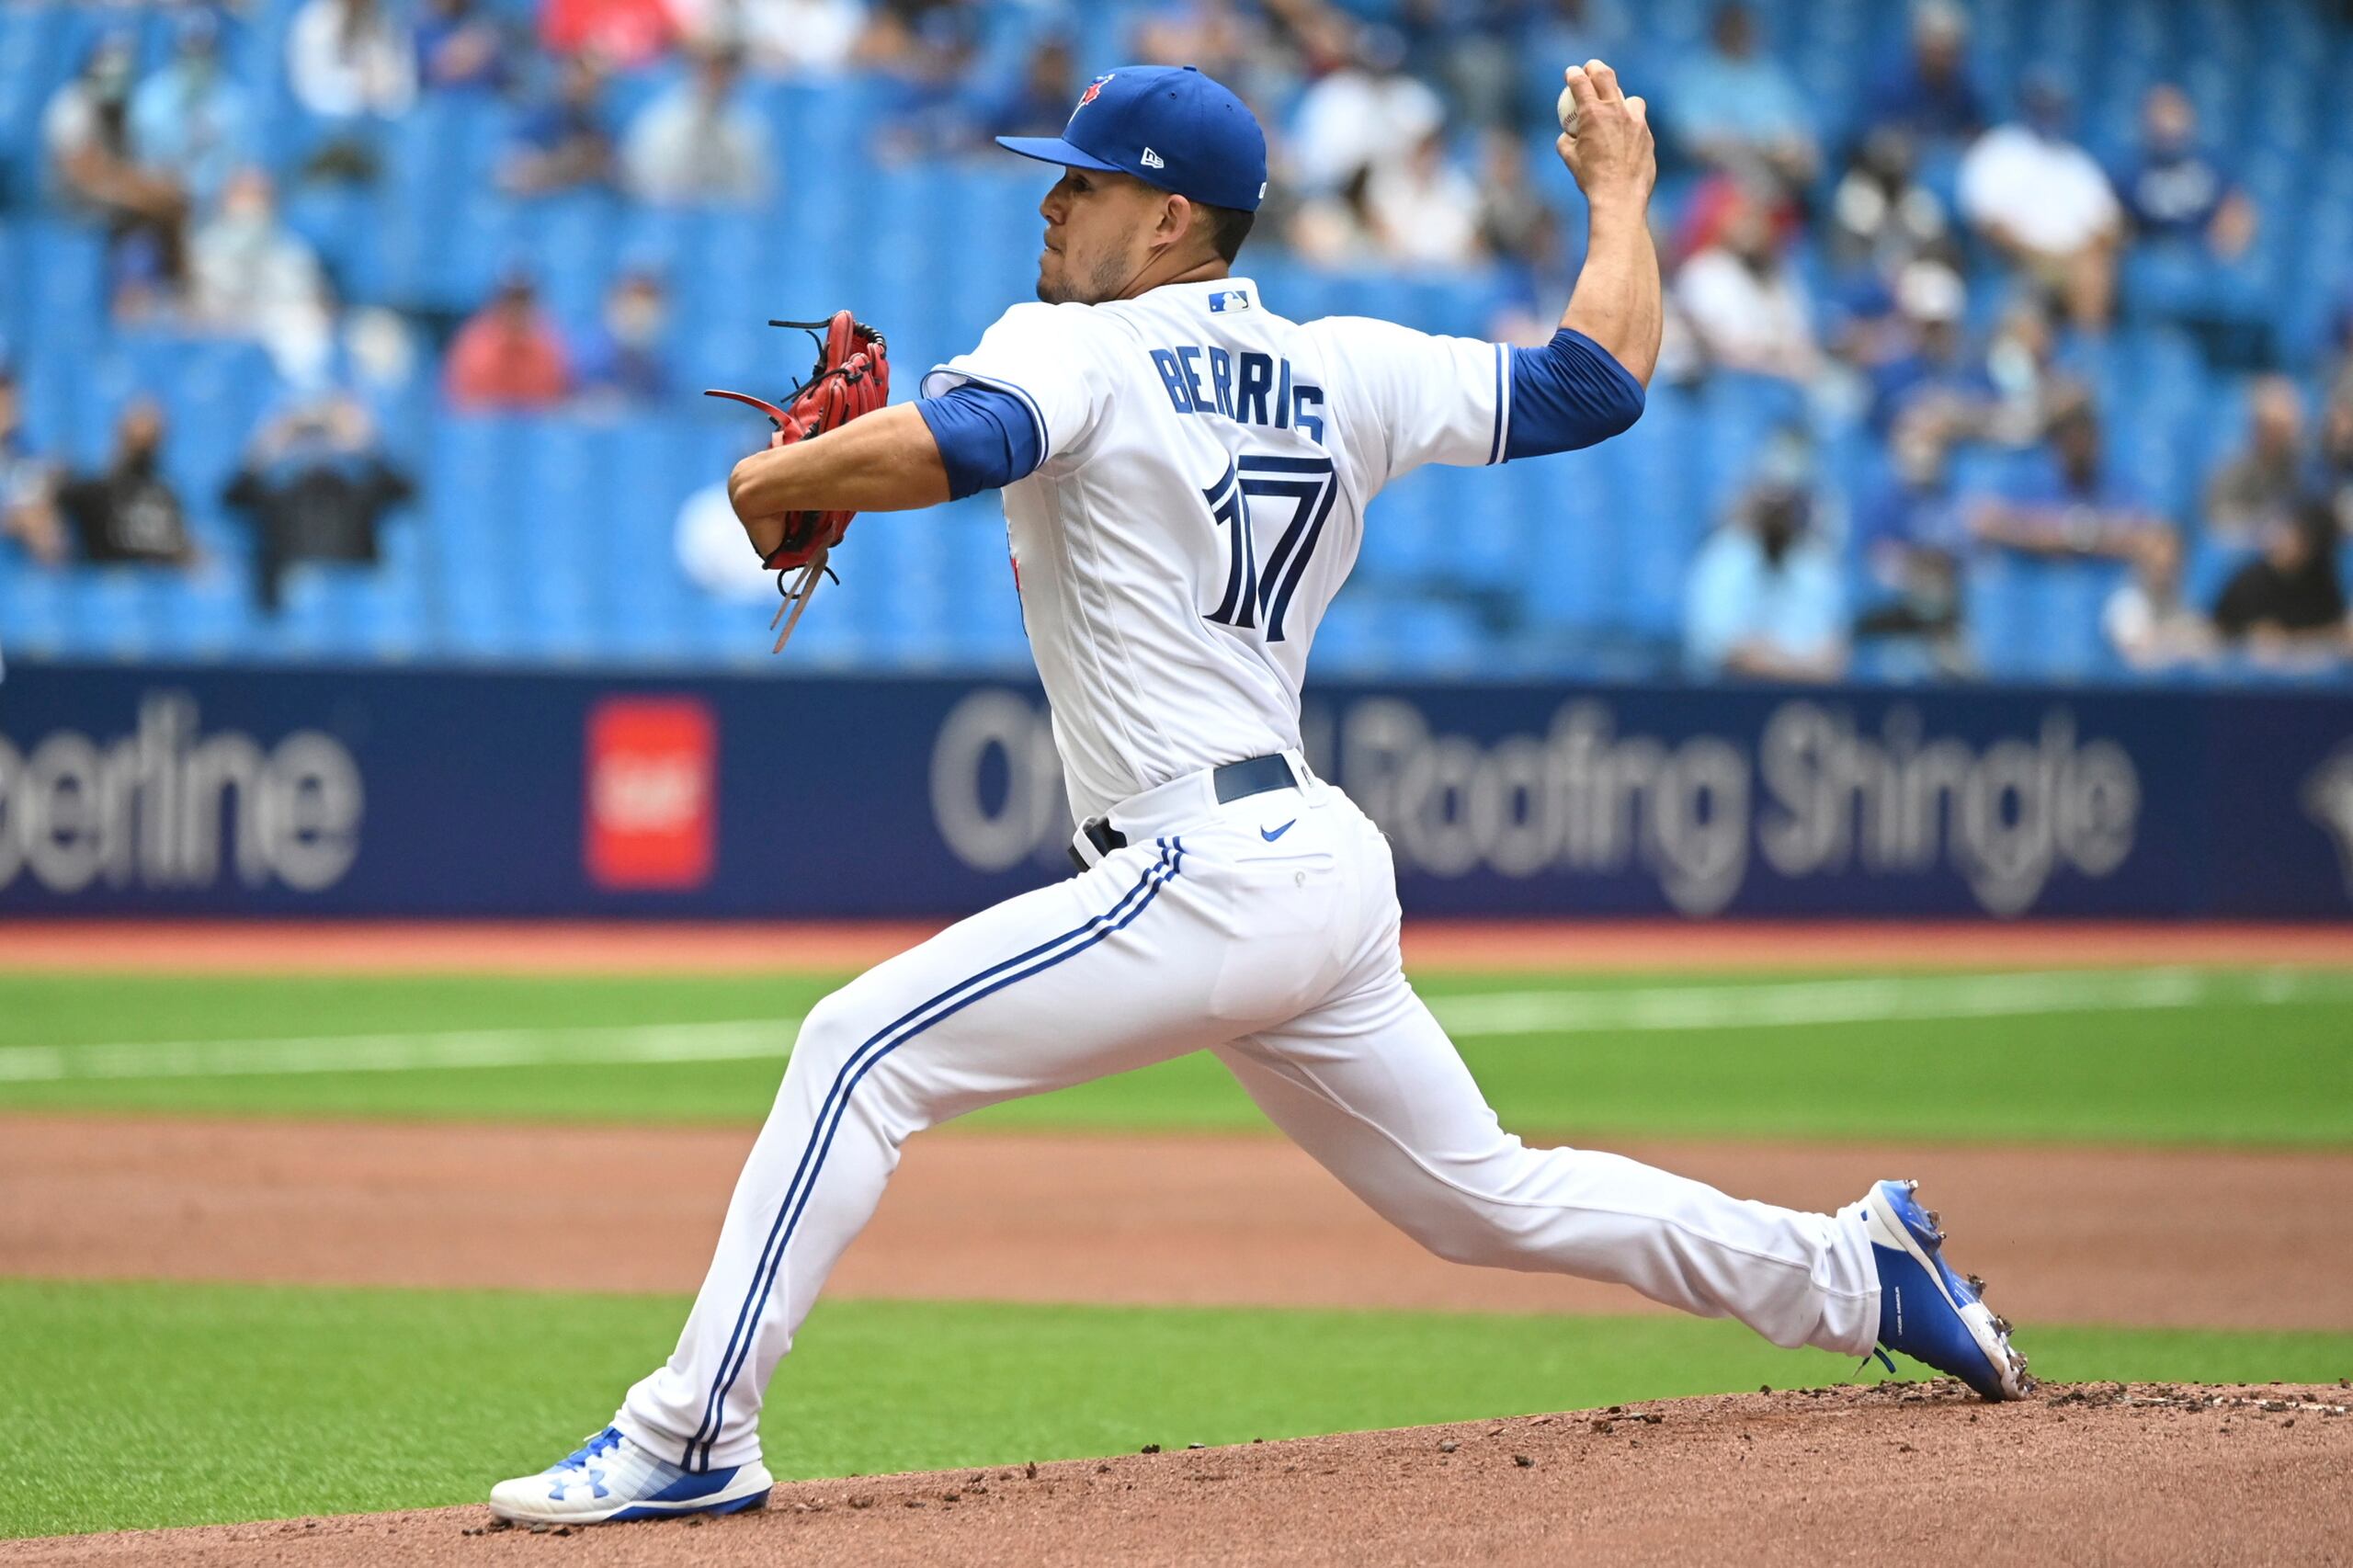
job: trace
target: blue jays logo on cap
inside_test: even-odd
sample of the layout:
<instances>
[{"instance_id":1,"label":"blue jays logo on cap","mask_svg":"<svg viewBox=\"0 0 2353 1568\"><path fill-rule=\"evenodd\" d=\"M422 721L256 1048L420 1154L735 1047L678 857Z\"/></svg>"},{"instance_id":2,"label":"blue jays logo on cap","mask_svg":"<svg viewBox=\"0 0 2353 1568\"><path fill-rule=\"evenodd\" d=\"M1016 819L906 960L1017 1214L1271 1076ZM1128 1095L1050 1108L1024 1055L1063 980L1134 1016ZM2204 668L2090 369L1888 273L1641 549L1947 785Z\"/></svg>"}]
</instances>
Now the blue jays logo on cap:
<instances>
[{"instance_id":1,"label":"blue jays logo on cap","mask_svg":"<svg viewBox=\"0 0 2353 1568\"><path fill-rule=\"evenodd\" d=\"M997 137L999 144L1019 154L1068 167L1129 175L1156 187L1213 206L1256 211L1265 195L1267 159L1265 135L1249 108L1233 92L1194 68L1125 66L1095 77L1082 94L1062 137Z\"/></svg>"}]
</instances>

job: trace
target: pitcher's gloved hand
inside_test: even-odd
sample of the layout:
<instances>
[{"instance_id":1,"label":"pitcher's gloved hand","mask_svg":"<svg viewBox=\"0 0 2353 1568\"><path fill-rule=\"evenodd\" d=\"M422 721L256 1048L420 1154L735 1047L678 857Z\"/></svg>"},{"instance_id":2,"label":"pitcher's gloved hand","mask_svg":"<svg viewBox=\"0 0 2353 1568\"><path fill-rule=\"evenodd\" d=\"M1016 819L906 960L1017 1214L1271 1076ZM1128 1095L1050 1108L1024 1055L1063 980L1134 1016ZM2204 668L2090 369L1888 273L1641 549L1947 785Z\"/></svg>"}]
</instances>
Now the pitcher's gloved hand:
<instances>
[{"instance_id":1,"label":"pitcher's gloved hand","mask_svg":"<svg viewBox=\"0 0 2353 1568\"><path fill-rule=\"evenodd\" d=\"M770 447L786 446L812 438L885 405L890 392L887 347L883 335L844 309L824 323L774 322L769 324L824 330L810 379L798 388L790 405L782 408L748 394L714 390L706 394L745 403L767 414L776 427ZM801 510L782 514L780 540L762 557L765 566L778 571L786 603L779 607L779 619L792 608L775 646L780 652L825 566L830 550L840 542L855 512ZM788 584L782 574L798 572L798 578Z\"/></svg>"}]
</instances>

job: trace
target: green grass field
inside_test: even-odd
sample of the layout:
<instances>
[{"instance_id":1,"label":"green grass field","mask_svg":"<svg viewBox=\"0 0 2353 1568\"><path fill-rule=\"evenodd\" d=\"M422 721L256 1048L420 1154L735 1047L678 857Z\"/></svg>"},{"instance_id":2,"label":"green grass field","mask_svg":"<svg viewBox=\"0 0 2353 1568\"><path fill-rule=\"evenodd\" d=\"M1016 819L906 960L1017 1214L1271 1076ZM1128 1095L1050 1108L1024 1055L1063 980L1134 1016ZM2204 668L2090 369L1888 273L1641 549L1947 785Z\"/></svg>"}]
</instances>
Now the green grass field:
<instances>
[{"instance_id":1,"label":"green grass field","mask_svg":"<svg viewBox=\"0 0 2353 1568\"><path fill-rule=\"evenodd\" d=\"M1476 1028L1457 1032L1464 1055L1507 1123L1536 1131L1984 1142L2105 1142L2328 1146L2353 1143L2353 977L2313 971L2158 971L2120 975L1663 978L1425 977L1422 987L1447 1018L1461 1016ZM766 1112L796 1018L832 982L802 976L612 978L51 978L0 973L0 1107L481 1119L756 1120ZM989 1111L983 1120L1028 1127L1258 1128L1258 1115L1211 1059L1197 1057ZM483 1052L514 1064L339 1073L335 1036L393 1041L426 1060L437 1038L494 1035ZM652 1050L754 1051L716 1060L584 1060L633 1050L622 1030L779 1018L785 1026ZM323 1038L294 1070L236 1071L241 1043ZM1496 998L1552 1004L1569 1028L1497 1034ZM158 1056L108 1051L143 1041L188 1047ZM1714 1009L1675 1011L1676 997L1722 997ZM2040 1007L1966 1016L1966 1007ZM1775 1023L1777 1006L1804 1021Z\"/></svg>"},{"instance_id":2,"label":"green grass field","mask_svg":"<svg viewBox=\"0 0 2353 1568\"><path fill-rule=\"evenodd\" d=\"M2318 971L2143 971L2052 976L1423 977L1506 1121L1529 1131L1959 1142L2061 1142L2353 1148L2353 978ZM673 1298L0 1281L0 1537L472 1501L498 1476L543 1464L601 1420L625 1384L668 1351L685 1304ZM777 1391L765 1432L779 1474L831 1475L1119 1452L1147 1443L1221 1442L1871 1376L1830 1357L1774 1351L1731 1324L1659 1318L1552 1318L844 1301L821 1305ZM819 978L228 978L0 974L0 1108L419 1118L754 1120L766 1111L794 1017L826 989ZM2353 1374L2353 1336L2069 1327L2030 1330L2022 1339L2046 1377L2328 1381ZM996 1125L1181 1130L1256 1127L1256 1114L1211 1061L1196 1058L985 1114Z\"/></svg>"},{"instance_id":3,"label":"green grass field","mask_svg":"<svg viewBox=\"0 0 2353 1568\"><path fill-rule=\"evenodd\" d=\"M621 1389L667 1353L687 1302L665 1297L0 1282L7 1413L0 1422L0 1537L425 1506L477 1499L492 1479L540 1467L604 1417ZM1143 1444L1217 1443L1607 1404L1741 1388L1877 1380L1826 1354L1778 1352L1731 1324L1668 1318L1460 1317L1441 1314L843 1302L819 1306L763 1421L767 1459L780 1477L847 1475L1135 1451ZM2353 1335L2191 1334L2074 1328L2035 1334L2036 1361L2056 1378L2333 1379L2353 1370Z\"/></svg>"}]
</instances>

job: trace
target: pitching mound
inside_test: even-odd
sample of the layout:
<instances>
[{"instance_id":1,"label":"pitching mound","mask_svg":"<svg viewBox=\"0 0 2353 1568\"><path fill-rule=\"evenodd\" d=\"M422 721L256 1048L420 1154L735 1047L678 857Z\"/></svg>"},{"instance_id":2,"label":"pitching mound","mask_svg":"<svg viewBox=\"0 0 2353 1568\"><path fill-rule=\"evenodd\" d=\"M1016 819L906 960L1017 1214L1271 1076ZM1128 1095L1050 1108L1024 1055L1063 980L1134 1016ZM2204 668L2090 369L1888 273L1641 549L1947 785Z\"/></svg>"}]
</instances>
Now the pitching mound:
<instances>
[{"instance_id":1,"label":"pitching mound","mask_svg":"<svg viewBox=\"0 0 2353 1568\"><path fill-rule=\"evenodd\" d=\"M1985 1406L1945 1381L1722 1396L1563 1415L1017 1467L780 1485L764 1515L552 1533L500 1528L481 1507L0 1543L0 1564L614 1563L725 1565L738 1563L1526 1563L1724 1561L1808 1565L1826 1561L2344 1562L2353 1554L2353 1394L2341 1388L2098 1385L2051 1388L2020 1405Z\"/></svg>"}]
</instances>

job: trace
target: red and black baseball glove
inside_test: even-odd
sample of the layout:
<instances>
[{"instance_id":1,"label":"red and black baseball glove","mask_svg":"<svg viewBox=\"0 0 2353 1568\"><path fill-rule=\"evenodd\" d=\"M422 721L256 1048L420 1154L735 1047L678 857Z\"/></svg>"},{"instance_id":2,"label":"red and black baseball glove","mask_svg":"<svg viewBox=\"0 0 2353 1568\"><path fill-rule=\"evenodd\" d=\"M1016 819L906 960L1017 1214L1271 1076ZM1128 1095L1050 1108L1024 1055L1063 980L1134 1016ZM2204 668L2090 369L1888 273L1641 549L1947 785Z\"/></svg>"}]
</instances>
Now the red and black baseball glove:
<instances>
[{"instance_id":1,"label":"red and black baseball glove","mask_svg":"<svg viewBox=\"0 0 2353 1568\"><path fill-rule=\"evenodd\" d=\"M813 373L784 408L747 394L713 389L705 394L742 402L765 413L776 427L770 447L790 445L813 437L886 404L889 392L889 365L884 336L844 310L824 322L773 321L768 324L824 333ZM783 600L771 625L783 622L773 651L780 653L826 569L830 551L841 541L854 512L802 510L786 514L780 543L763 558L765 566L777 570Z\"/></svg>"}]
</instances>

